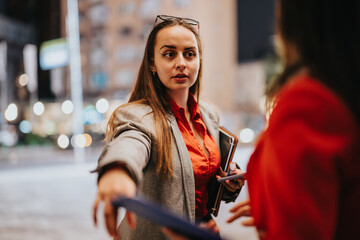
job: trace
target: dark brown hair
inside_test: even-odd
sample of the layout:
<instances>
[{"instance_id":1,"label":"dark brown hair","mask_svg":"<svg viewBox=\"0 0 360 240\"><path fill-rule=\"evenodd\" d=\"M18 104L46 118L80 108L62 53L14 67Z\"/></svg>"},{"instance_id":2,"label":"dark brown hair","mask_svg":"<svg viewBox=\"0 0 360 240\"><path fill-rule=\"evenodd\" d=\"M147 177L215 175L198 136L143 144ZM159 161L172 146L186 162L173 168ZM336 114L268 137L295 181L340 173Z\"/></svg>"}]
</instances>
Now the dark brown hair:
<instances>
[{"instance_id":1,"label":"dark brown hair","mask_svg":"<svg viewBox=\"0 0 360 240\"><path fill-rule=\"evenodd\" d=\"M185 21L179 18L176 18L159 23L155 26L150 33L146 44L144 56L140 66L136 82L127 105L133 103L139 103L149 105L153 110L156 134L157 158L157 172L164 176L173 175L172 160L172 137L167 114L171 112L171 107L169 103L166 91L166 87L159 81L157 74L153 75L150 68L153 64L155 46L157 33L162 29L173 26L179 25L184 27L193 32L196 38L198 46L200 63L198 76L194 85L190 87L190 91L198 101L199 98L202 74L202 49L200 37L197 31L189 24ZM114 133L116 127L113 123L115 118L114 112L109 119L105 140L110 141Z\"/></svg>"},{"instance_id":2,"label":"dark brown hair","mask_svg":"<svg viewBox=\"0 0 360 240\"><path fill-rule=\"evenodd\" d=\"M275 95L290 78L290 76L303 67L307 68L312 76L316 78L335 92L338 96L342 98L359 122L360 120L360 1L348 0L339 1L337 0L278 0L277 25L277 29L283 45L285 66L283 73L270 84L267 90L267 95L270 100L274 100ZM287 56L294 50L297 60L296 62L290 61Z\"/></svg>"}]
</instances>

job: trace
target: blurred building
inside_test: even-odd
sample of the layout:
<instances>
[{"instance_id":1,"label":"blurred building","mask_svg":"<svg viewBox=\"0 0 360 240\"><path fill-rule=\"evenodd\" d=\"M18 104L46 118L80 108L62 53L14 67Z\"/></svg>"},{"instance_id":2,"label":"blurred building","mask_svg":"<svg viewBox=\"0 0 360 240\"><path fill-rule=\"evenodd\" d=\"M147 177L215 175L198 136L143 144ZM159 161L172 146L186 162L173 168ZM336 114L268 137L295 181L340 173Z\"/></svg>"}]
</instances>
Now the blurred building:
<instances>
[{"instance_id":1,"label":"blurred building","mask_svg":"<svg viewBox=\"0 0 360 240\"><path fill-rule=\"evenodd\" d=\"M194 18L200 22L200 31L204 44L204 73L203 96L215 103L221 111L228 112L243 110L258 115L261 111L259 102L263 92L266 75L265 69L261 60L272 50L273 18L273 1L263 1L252 2L241 0L218 1L213 0L79 0L81 56L83 75L83 83L85 96L105 96L111 99L125 98L133 86L143 54L145 41L148 34L153 25L156 15L161 14ZM66 37L66 6L62 6L62 35ZM66 5L65 0L61 4Z\"/></svg>"},{"instance_id":2,"label":"blurred building","mask_svg":"<svg viewBox=\"0 0 360 240\"><path fill-rule=\"evenodd\" d=\"M146 39L154 23L156 15L171 15L196 19L200 22L200 34L203 40L204 60L202 96L215 104L220 111L222 124L237 133L243 129L251 129L255 135L262 130L264 123L261 101L266 81L272 76L276 65L273 49L273 15L274 1L262 0L256 1L236 0L78 0L82 81L84 101L84 116L85 132L99 134L103 132L106 119L114 108L126 98L132 89L143 54ZM38 1L34 0L0 0L0 42L7 42L7 104L13 102L20 103L21 117L7 123L19 126L22 120L27 120L31 125L30 132L45 136L50 136L54 139L61 135L71 136L71 103L69 103L71 86L68 65L65 57L67 37L67 0ZM38 53L37 88L35 93L29 92L29 88L20 84L20 77L24 72L23 48L27 44L36 45ZM62 55L51 56L50 63L58 61L57 65L49 67L43 61L45 50L50 46L63 49ZM45 103L43 112L34 115L30 94ZM104 110L98 110L98 100L103 103L111 105ZM60 64L60 56L64 58Z\"/></svg>"},{"instance_id":3,"label":"blurred building","mask_svg":"<svg viewBox=\"0 0 360 240\"><path fill-rule=\"evenodd\" d=\"M79 0L81 56L83 75L83 83L85 95L104 95L111 98L125 97L133 86L144 51L144 46L147 36L153 25L156 15L162 14L193 18L200 21L200 31L204 44L204 95L217 103L221 108L232 109L233 99L232 89L234 88L236 57L236 1L172 0ZM66 37L66 6L62 6L62 35ZM61 3L66 5L65 0Z\"/></svg>"}]
</instances>

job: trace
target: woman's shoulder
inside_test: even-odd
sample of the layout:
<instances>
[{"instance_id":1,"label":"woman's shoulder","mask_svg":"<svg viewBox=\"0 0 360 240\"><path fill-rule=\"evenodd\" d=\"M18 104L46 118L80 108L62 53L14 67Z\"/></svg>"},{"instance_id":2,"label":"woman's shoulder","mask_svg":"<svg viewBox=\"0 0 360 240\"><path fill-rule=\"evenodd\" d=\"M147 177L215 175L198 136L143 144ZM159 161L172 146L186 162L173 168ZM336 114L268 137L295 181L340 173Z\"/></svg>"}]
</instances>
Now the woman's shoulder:
<instances>
[{"instance_id":1,"label":"woman's shoulder","mask_svg":"<svg viewBox=\"0 0 360 240\"><path fill-rule=\"evenodd\" d=\"M279 97L282 97L284 94L286 97L290 97L293 95L301 95L307 98L316 98L331 102L334 104L337 102L342 102L339 96L332 90L316 78L310 76L306 74L301 74L292 78L283 88L279 93Z\"/></svg>"},{"instance_id":2,"label":"woman's shoulder","mask_svg":"<svg viewBox=\"0 0 360 240\"><path fill-rule=\"evenodd\" d=\"M211 117L219 119L219 113L218 109L214 104L209 101L205 99L200 99L199 103L199 107L202 113L204 113L210 116Z\"/></svg>"},{"instance_id":3,"label":"woman's shoulder","mask_svg":"<svg viewBox=\"0 0 360 240\"><path fill-rule=\"evenodd\" d=\"M135 102L136 103L127 103L119 106L113 113L113 124L115 125L119 125L128 123L135 124L141 124L150 128L152 128L154 123L153 111L151 107L149 105Z\"/></svg>"},{"instance_id":4,"label":"woman's shoulder","mask_svg":"<svg viewBox=\"0 0 360 240\"><path fill-rule=\"evenodd\" d=\"M114 112L116 113L120 113L125 114L125 113L133 115L142 117L143 115L147 115L152 113L152 109L149 105L142 103L136 102L132 102L134 103L127 103L119 106Z\"/></svg>"},{"instance_id":5,"label":"woman's shoulder","mask_svg":"<svg viewBox=\"0 0 360 240\"><path fill-rule=\"evenodd\" d=\"M279 94L279 101L288 102L292 103L292 100L296 102L300 105L305 105L309 108L314 107L323 107L321 104L333 109L333 111L338 110L345 110L348 108L344 102L337 94L324 84L315 78L307 75L302 75L291 80L282 90Z\"/></svg>"},{"instance_id":6,"label":"woman's shoulder","mask_svg":"<svg viewBox=\"0 0 360 240\"><path fill-rule=\"evenodd\" d=\"M350 110L341 98L329 88L315 78L305 75L293 79L290 83L289 83L279 92L276 105L272 114L270 120L282 123L291 119L298 121L301 119L303 123L311 125L319 129L328 129L341 128L342 130L354 128L352 126L356 125L355 120Z\"/></svg>"}]
</instances>

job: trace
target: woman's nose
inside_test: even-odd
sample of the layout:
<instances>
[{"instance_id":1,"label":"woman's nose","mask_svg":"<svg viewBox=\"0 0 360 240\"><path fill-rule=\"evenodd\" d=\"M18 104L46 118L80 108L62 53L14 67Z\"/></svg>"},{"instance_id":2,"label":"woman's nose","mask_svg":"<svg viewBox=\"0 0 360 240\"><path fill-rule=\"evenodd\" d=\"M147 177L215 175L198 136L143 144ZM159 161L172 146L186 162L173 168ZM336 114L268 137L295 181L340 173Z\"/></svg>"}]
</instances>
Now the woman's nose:
<instances>
[{"instance_id":1,"label":"woman's nose","mask_svg":"<svg viewBox=\"0 0 360 240\"><path fill-rule=\"evenodd\" d=\"M176 61L176 68L179 69L184 69L186 67L186 63L183 55L181 54L179 54Z\"/></svg>"}]
</instances>

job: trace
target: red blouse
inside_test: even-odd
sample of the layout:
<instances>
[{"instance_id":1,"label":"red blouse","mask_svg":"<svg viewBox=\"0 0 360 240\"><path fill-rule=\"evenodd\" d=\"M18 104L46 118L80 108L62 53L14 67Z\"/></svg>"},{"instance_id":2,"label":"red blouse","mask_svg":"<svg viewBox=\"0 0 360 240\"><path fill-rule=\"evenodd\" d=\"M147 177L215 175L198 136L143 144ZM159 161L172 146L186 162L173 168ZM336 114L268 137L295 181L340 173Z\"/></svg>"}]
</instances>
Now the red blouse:
<instances>
[{"instance_id":1,"label":"red blouse","mask_svg":"<svg viewBox=\"0 0 360 240\"><path fill-rule=\"evenodd\" d=\"M203 137L204 145L209 153L209 157L208 157L194 135L185 115L185 109L177 105L174 101L170 99L172 110L174 114L186 145L189 152L193 167L195 182L195 196L196 218L200 218L207 215L208 211L206 207L208 200L208 191L207 187L209 180L215 176L220 166L220 153L215 141L210 134L209 134L205 125L201 118L201 114L196 101L190 93L188 101L188 106L193 126L199 134L199 135Z\"/></svg>"},{"instance_id":2,"label":"red blouse","mask_svg":"<svg viewBox=\"0 0 360 240\"><path fill-rule=\"evenodd\" d=\"M254 220L261 236L265 239L285 240L290 239L294 240L313 239L323 240L332 239L359 239L360 235L360 144L360 132L358 124L344 103L332 92L326 87L317 81L308 77L300 76L282 89L278 96L278 101L270 117L268 127L261 137L249 162L247 169L250 199Z\"/></svg>"}]
</instances>

